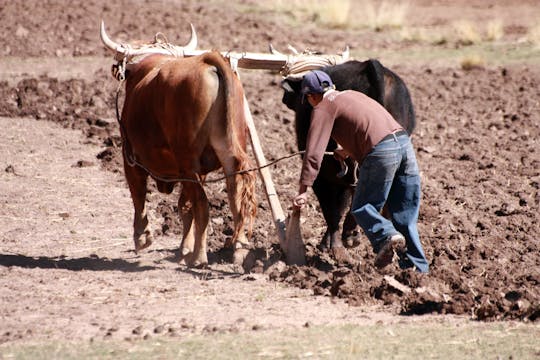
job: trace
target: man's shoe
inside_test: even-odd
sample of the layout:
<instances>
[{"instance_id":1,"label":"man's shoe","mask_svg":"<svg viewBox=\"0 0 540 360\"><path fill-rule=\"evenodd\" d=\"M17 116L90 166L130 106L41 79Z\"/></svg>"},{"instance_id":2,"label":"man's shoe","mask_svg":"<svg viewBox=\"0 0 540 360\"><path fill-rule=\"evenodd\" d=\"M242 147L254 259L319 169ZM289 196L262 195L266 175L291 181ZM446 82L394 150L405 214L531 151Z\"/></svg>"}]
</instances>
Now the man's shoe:
<instances>
[{"instance_id":1,"label":"man's shoe","mask_svg":"<svg viewBox=\"0 0 540 360\"><path fill-rule=\"evenodd\" d=\"M392 261L395 254L404 250L405 246L405 239L402 234L396 234L387 238L383 245L382 245L375 258L375 267L379 268L383 268L389 265Z\"/></svg>"}]
</instances>

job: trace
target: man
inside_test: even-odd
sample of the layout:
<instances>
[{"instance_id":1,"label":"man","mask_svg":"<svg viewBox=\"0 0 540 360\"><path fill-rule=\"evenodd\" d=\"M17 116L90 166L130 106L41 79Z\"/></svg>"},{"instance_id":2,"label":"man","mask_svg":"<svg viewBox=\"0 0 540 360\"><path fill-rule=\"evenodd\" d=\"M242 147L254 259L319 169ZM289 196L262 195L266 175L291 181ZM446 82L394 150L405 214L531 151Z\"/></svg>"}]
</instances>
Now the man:
<instances>
[{"instance_id":1,"label":"man","mask_svg":"<svg viewBox=\"0 0 540 360\"><path fill-rule=\"evenodd\" d=\"M295 207L302 208L307 200L307 188L312 185L317 175L330 136L340 145L334 155L340 160L349 156L359 163L358 179L352 205L352 213L370 241L376 254L375 263L376 268L383 268L392 263L394 255L398 254L400 268L416 267L419 272L428 273L429 267L420 242L417 226L421 194L419 172L414 151L407 133L387 111L379 103L360 92L351 90L336 91L328 74L315 69L304 76L301 89L303 95L313 107L310 128L308 134L300 181L299 193L292 202ZM386 202L391 219L386 219L380 212Z\"/></svg>"}]
</instances>

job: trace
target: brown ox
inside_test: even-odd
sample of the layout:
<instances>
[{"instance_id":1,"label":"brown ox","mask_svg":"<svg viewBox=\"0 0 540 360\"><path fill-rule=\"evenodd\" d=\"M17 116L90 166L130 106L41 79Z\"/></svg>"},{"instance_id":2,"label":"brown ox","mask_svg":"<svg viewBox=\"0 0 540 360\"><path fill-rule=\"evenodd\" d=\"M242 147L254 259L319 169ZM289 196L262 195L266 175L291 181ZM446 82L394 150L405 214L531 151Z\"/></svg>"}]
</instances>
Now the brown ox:
<instances>
[{"instance_id":1,"label":"brown ox","mask_svg":"<svg viewBox=\"0 0 540 360\"><path fill-rule=\"evenodd\" d=\"M208 173L222 168L226 176L227 193L234 223L234 233L227 245L235 248L235 261L241 260L245 252L239 250L248 243L256 208L254 193L255 177L251 172L238 173L249 168L249 160L245 150L247 132L243 109L244 93L241 85L227 61L217 51L187 58L149 53L130 59L126 67L126 95L121 118L121 130L124 141L124 169L134 206L134 242L136 251L146 248L153 242L149 227L145 202L148 176L154 179L160 192L170 193L177 182L182 182L182 188L178 203L178 207L183 226L183 234L180 250L180 260L191 266L207 265L207 229L209 218L209 203L203 187L205 177ZM106 38L104 44L111 40ZM117 45L113 50L119 51ZM102 40L104 31L102 26Z\"/></svg>"}]
</instances>

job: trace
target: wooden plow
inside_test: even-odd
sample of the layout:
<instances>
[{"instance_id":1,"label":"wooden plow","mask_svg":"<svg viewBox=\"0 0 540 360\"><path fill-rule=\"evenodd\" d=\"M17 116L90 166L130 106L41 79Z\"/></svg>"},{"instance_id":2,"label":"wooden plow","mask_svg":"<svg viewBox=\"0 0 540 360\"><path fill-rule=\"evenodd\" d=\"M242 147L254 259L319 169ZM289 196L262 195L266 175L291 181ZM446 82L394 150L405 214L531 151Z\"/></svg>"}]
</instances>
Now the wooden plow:
<instances>
[{"instance_id":1,"label":"wooden plow","mask_svg":"<svg viewBox=\"0 0 540 360\"><path fill-rule=\"evenodd\" d=\"M244 95L244 111L247 124L249 131L252 147L259 170L259 174L263 183L265 193L271 209L272 215L281 247L285 255L287 265L306 265L304 242L301 235L300 220L300 210L293 210L286 221L283 209L282 209L269 169L266 165L267 164L248 104L247 98Z\"/></svg>"}]
</instances>

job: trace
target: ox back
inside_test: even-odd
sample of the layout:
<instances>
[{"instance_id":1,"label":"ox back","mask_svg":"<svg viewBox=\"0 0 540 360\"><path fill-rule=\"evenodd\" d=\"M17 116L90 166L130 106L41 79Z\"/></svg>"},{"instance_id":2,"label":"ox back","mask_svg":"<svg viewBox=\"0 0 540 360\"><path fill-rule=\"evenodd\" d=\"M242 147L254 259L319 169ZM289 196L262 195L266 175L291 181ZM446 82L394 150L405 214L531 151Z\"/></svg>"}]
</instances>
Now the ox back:
<instances>
[{"instance_id":1,"label":"ox back","mask_svg":"<svg viewBox=\"0 0 540 360\"><path fill-rule=\"evenodd\" d=\"M381 64L378 60L372 59L365 61L350 61L337 65L320 69L329 74L335 85L337 90L343 90L352 89L363 93L374 99L384 106L395 119L412 135L416 123L414 109L409 91L401 78L396 74ZM354 175L351 170L343 179L336 176L341 168L338 162L332 156L325 156L322 163L318 177L313 185L313 189L320 203L322 212L328 227L321 243L322 247L332 247L344 240L346 245L357 243L358 231L355 221L349 211L354 187ZM307 134L310 126L312 108L307 101L302 101L300 90L301 80L286 79L281 83L284 90L282 101L287 107L295 112L295 127L298 150L305 150ZM338 238L339 224L346 213L341 239ZM333 151L336 147L336 143L332 140L328 144L327 151ZM353 163L349 162L349 169L354 169Z\"/></svg>"}]
</instances>

